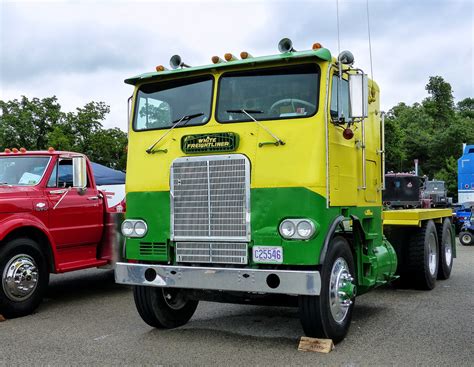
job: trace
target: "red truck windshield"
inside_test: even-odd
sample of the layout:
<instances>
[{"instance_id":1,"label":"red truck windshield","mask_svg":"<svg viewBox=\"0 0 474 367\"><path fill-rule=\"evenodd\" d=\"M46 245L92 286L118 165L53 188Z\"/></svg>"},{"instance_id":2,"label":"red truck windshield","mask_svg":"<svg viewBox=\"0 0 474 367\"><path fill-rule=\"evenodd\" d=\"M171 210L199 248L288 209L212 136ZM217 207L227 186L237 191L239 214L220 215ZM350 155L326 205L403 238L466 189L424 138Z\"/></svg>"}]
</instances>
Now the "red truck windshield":
<instances>
[{"instance_id":1,"label":"red truck windshield","mask_svg":"<svg viewBox=\"0 0 474 367\"><path fill-rule=\"evenodd\" d=\"M32 186L37 185L41 180L49 163L50 157L41 157L10 156L6 157L0 157L0 185L11 185Z\"/></svg>"}]
</instances>

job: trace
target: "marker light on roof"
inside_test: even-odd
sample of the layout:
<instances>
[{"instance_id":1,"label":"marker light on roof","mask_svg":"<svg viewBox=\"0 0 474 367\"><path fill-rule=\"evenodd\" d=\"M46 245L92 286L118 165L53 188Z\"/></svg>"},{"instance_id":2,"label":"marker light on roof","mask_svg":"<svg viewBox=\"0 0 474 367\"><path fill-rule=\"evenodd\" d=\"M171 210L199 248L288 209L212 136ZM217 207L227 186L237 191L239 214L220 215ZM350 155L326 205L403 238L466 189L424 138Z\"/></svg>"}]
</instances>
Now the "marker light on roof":
<instances>
[{"instance_id":1,"label":"marker light on roof","mask_svg":"<svg viewBox=\"0 0 474 367\"><path fill-rule=\"evenodd\" d=\"M314 43L312 47L313 51L314 50L322 48L322 45L320 43Z\"/></svg>"},{"instance_id":2,"label":"marker light on roof","mask_svg":"<svg viewBox=\"0 0 474 367\"><path fill-rule=\"evenodd\" d=\"M20 150L21 153L26 153L26 149L23 147L21 147Z\"/></svg>"},{"instance_id":3,"label":"marker light on roof","mask_svg":"<svg viewBox=\"0 0 474 367\"><path fill-rule=\"evenodd\" d=\"M155 68L157 72L161 72L167 70L167 68L162 65L157 65L159 66L155 66L157 67Z\"/></svg>"},{"instance_id":4,"label":"marker light on roof","mask_svg":"<svg viewBox=\"0 0 474 367\"><path fill-rule=\"evenodd\" d=\"M246 51L242 51L240 54L241 59L243 59L252 58L253 56L247 52Z\"/></svg>"},{"instance_id":5,"label":"marker light on roof","mask_svg":"<svg viewBox=\"0 0 474 367\"><path fill-rule=\"evenodd\" d=\"M55 149L53 147L49 147L48 150L50 152L54 152Z\"/></svg>"},{"instance_id":6,"label":"marker light on roof","mask_svg":"<svg viewBox=\"0 0 474 367\"><path fill-rule=\"evenodd\" d=\"M235 56L231 53L226 53L224 56L225 60L229 62L230 61L234 61L238 60L236 56Z\"/></svg>"},{"instance_id":7,"label":"marker light on roof","mask_svg":"<svg viewBox=\"0 0 474 367\"><path fill-rule=\"evenodd\" d=\"M11 153L11 150L7 148L3 151L8 154Z\"/></svg>"},{"instance_id":8,"label":"marker light on roof","mask_svg":"<svg viewBox=\"0 0 474 367\"><path fill-rule=\"evenodd\" d=\"M18 149L16 148L14 148L12 149L13 153L18 153Z\"/></svg>"},{"instance_id":9,"label":"marker light on roof","mask_svg":"<svg viewBox=\"0 0 474 367\"><path fill-rule=\"evenodd\" d=\"M218 56L213 56L211 59L212 63L215 64L222 63L226 61L224 60Z\"/></svg>"}]
</instances>

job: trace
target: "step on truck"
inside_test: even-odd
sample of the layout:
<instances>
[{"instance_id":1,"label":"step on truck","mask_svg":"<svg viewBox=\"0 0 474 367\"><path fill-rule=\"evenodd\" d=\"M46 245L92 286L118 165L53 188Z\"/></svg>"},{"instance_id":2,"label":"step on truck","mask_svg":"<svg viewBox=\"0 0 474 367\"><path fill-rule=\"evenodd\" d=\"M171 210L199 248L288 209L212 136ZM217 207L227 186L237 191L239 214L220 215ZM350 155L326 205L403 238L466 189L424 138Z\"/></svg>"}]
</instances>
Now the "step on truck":
<instances>
[{"instance_id":1,"label":"step on truck","mask_svg":"<svg viewBox=\"0 0 474 367\"><path fill-rule=\"evenodd\" d=\"M144 321L155 328L175 328L189 321L200 300L266 304L290 304L298 306L305 335L342 341L348 331L356 297L401 277L413 288L432 289L438 279L449 278L454 251L451 211L422 209L383 212L381 193L384 187L384 156L383 119L379 105L379 87L354 65L351 52L344 51L336 58L317 42L307 51L295 51L289 38L279 42L280 54L256 58L246 52L225 55L225 59L215 56L210 65L190 67L177 55L171 58L171 71L160 65L154 71L125 80L135 88L131 101L126 189L127 213L121 230L126 239L126 261L116 264L116 282L132 285L136 308Z\"/></svg>"},{"instance_id":2,"label":"step on truck","mask_svg":"<svg viewBox=\"0 0 474 367\"><path fill-rule=\"evenodd\" d=\"M90 162L86 156L78 153L57 151L51 148L46 151L33 151L29 152L23 149L6 149L0 156L0 314L7 318L29 315L40 303L47 287L51 273L62 273L94 267L113 267L113 263L118 261L120 240L120 225L126 203L119 196L125 181L124 174ZM93 166L100 175L94 175Z\"/></svg>"}]
</instances>

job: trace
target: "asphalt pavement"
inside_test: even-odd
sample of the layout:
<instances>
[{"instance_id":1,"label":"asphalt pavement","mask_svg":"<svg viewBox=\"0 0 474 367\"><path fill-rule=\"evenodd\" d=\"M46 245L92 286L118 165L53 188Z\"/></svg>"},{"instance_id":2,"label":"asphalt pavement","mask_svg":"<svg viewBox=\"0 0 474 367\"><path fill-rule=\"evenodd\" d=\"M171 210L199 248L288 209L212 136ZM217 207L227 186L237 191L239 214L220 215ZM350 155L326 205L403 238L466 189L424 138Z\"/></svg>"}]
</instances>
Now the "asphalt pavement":
<instances>
[{"instance_id":1,"label":"asphalt pavement","mask_svg":"<svg viewBox=\"0 0 474 367\"><path fill-rule=\"evenodd\" d=\"M439 282L433 291L402 290L384 287L357 298L352 324L348 336L329 354L298 352L297 347L302 332L296 308L288 308L224 304L201 302L194 316L186 326L172 330L157 330L146 325L136 312L130 288L114 284L113 271L91 270L52 276L46 299L34 315L0 322L0 366L29 365L50 365L54 366L83 365L248 366L252 365L271 366L315 365L322 366L474 366L474 247L458 246L458 257L455 261L451 279Z\"/></svg>"}]
</instances>

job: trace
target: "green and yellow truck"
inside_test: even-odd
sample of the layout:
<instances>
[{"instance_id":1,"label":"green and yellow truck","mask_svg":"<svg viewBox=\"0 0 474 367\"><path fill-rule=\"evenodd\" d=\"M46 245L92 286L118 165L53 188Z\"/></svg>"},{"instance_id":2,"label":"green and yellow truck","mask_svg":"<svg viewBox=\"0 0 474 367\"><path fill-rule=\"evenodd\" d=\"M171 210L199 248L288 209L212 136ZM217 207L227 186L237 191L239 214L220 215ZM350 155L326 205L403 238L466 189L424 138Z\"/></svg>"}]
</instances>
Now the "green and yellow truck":
<instances>
[{"instance_id":1,"label":"green and yellow truck","mask_svg":"<svg viewBox=\"0 0 474 367\"><path fill-rule=\"evenodd\" d=\"M242 51L240 58L226 53L225 59L215 56L208 66L188 67L177 54L171 58L172 71L157 65L156 71L126 79L135 88L131 100L126 188L127 212L121 231L126 236L125 255L127 261L116 264L116 282L133 286L136 308L145 322L156 328L173 328L188 323L201 299L225 302L291 304L299 306L302 326L306 335L340 341L347 335L356 296L397 279L415 288L432 289L437 279L448 279L455 254L455 246L450 209L424 209L383 211L381 195L384 188L384 129L377 84L353 65L354 59L350 52L344 51L335 57L317 42L307 51L295 51L289 38L279 42L279 54L259 58Z\"/></svg>"}]
</instances>

